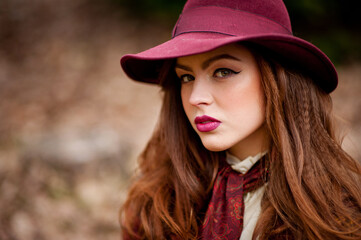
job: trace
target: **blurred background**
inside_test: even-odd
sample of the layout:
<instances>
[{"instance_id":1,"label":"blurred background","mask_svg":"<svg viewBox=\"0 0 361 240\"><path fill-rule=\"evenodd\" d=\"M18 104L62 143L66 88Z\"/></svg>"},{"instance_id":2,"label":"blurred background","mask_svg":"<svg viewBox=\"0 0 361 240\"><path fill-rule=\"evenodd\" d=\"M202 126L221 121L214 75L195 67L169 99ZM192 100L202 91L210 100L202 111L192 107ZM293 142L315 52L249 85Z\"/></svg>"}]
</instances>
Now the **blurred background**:
<instances>
[{"instance_id":1,"label":"blurred background","mask_svg":"<svg viewBox=\"0 0 361 240\"><path fill-rule=\"evenodd\" d=\"M0 236L0 240L119 239L118 210L125 196L128 184L135 167L137 157L151 134L159 113L161 96L158 87L134 82L127 79L119 65L119 59L123 54L138 52L169 39L171 31L185 1L175 0L64 0L60 1L44 0L0 0ZM332 94L336 114L342 126L340 133L345 136L344 149L357 159L361 161L361 32L361 22L357 10L350 0L341 1L333 0L286 0L295 34L310 41L320 47L335 62L340 78L339 88Z\"/></svg>"}]
</instances>

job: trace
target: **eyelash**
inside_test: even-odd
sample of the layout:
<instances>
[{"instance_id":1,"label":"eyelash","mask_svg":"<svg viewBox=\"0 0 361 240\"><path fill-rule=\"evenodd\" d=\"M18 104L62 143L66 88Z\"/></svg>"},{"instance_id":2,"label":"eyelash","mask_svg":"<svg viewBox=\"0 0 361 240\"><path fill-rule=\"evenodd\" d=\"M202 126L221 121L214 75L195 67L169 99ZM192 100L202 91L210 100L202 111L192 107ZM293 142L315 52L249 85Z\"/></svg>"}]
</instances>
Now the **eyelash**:
<instances>
[{"instance_id":1,"label":"eyelash","mask_svg":"<svg viewBox=\"0 0 361 240\"><path fill-rule=\"evenodd\" d=\"M229 76L230 75L237 74L241 72L239 71L237 72L227 68L218 68L220 69L216 69L213 74L213 77L218 78L225 78ZM195 80L194 76L193 76L190 74L185 74L183 75L182 75L178 78L180 79L182 83L187 83L191 81ZM217 73L221 72L224 71L229 72L224 76L216 76ZM184 80L185 77L189 77L192 79L188 80Z\"/></svg>"},{"instance_id":2,"label":"eyelash","mask_svg":"<svg viewBox=\"0 0 361 240\"><path fill-rule=\"evenodd\" d=\"M229 76L230 75L237 74L241 71L237 72L227 68L219 68L218 70L217 68L213 75L215 77L220 78L224 78ZM227 76L221 76L219 77L215 76L216 74L221 72L224 71L229 72L225 75Z\"/></svg>"}]
</instances>

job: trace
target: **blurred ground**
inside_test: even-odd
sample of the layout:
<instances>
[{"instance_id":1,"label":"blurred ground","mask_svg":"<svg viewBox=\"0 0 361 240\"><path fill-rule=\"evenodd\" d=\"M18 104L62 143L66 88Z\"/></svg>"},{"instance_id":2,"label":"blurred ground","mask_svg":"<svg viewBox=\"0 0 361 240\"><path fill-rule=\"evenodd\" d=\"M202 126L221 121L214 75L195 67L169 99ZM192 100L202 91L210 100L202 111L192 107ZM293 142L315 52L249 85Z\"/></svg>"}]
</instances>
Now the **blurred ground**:
<instances>
[{"instance_id":1,"label":"blurred ground","mask_svg":"<svg viewBox=\"0 0 361 240\"><path fill-rule=\"evenodd\" d=\"M120 55L145 49L169 38L172 23L163 23L140 20L128 13L113 9L102 1L88 0L64 0L60 3L49 0L1 0L0 5L0 207L0 240L85 239L119 239L118 210L125 193L128 182L134 168L136 158L151 133L159 112L161 96L157 87L136 83L125 78L119 66ZM341 116L346 127L345 150L361 161L361 97L361 63L353 63L346 66L339 66L340 85L333 95L336 115Z\"/></svg>"}]
</instances>

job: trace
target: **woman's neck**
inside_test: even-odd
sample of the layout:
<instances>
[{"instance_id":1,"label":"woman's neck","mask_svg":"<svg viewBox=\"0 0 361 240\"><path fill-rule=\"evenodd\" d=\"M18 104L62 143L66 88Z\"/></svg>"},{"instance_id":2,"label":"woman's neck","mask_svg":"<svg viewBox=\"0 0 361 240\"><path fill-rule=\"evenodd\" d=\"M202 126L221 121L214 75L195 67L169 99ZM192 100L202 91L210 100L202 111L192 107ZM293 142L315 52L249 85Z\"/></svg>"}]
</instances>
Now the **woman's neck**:
<instances>
[{"instance_id":1,"label":"woman's neck","mask_svg":"<svg viewBox=\"0 0 361 240\"><path fill-rule=\"evenodd\" d=\"M265 125L262 125L262 126L246 138L236 144L229 149L228 150L229 153L241 160L246 158L250 156L254 156L258 154L259 153L267 151L269 148L269 144L270 138L267 130Z\"/></svg>"}]
</instances>

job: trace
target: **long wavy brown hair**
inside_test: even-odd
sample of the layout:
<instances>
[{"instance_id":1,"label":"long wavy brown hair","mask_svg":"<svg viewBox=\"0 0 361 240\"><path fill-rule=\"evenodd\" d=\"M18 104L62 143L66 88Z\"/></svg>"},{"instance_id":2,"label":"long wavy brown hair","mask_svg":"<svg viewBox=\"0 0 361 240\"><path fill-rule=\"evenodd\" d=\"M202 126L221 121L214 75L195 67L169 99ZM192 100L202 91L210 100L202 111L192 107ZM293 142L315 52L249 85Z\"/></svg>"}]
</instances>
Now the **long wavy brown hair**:
<instances>
[{"instance_id":1,"label":"long wavy brown hair","mask_svg":"<svg viewBox=\"0 0 361 240\"><path fill-rule=\"evenodd\" d=\"M317 86L311 78L301 70L288 65L253 46L248 46L255 55L261 72L266 106L266 123L271 139L268 155L270 173L265 193L262 202L262 210L254 234L254 238L265 239L361 239L361 165L342 150L340 139L336 139L331 112L332 104L330 96ZM124 239L197 239L198 229L203 219L220 162L224 160L224 152L210 152L204 148L198 136L191 126L183 110L180 94L180 81L176 79L173 67L174 61L165 62L161 71L161 84L164 94L163 104L159 122L153 135L139 159L139 170L130 188L128 197L120 211L120 222Z\"/></svg>"}]
</instances>

